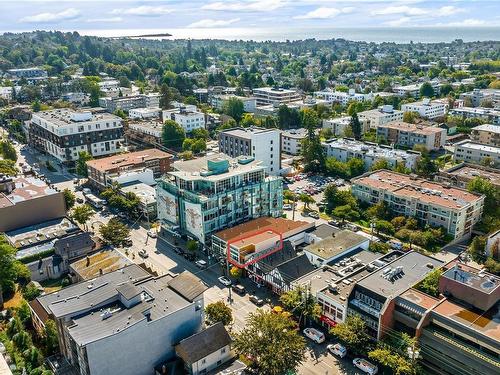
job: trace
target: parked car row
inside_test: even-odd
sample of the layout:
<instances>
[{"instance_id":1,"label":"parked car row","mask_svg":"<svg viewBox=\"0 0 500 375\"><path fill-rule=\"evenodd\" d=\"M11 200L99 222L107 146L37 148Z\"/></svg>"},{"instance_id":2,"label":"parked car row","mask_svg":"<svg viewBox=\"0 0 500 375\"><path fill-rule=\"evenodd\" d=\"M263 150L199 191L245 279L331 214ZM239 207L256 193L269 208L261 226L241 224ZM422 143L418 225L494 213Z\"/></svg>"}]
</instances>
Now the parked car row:
<instances>
[{"instance_id":1,"label":"parked car row","mask_svg":"<svg viewBox=\"0 0 500 375\"><path fill-rule=\"evenodd\" d=\"M369 375L374 375L378 373L378 367L374 364L363 358L354 358L352 363L356 367ZM323 343L325 341L325 337L324 333L317 329L310 327L303 329L304 335L311 340L319 344ZM339 343L333 344L327 344L327 349L331 354L336 356L340 358L345 358L348 353L347 348Z\"/></svg>"}]
</instances>

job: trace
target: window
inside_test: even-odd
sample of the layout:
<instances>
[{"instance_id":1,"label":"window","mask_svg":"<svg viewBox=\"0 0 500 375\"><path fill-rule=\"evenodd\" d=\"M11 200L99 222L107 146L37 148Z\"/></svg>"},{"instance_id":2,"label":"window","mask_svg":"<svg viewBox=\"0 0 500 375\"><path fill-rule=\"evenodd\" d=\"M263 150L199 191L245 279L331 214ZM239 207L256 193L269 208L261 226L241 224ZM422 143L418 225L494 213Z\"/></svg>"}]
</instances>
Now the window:
<instances>
[{"instance_id":1,"label":"window","mask_svg":"<svg viewBox=\"0 0 500 375\"><path fill-rule=\"evenodd\" d=\"M204 364L206 363L206 359L202 359L201 363Z\"/></svg>"},{"instance_id":2,"label":"window","mask_svg":"<svg viewBox=\"0 0 500 375\"><path fill-rule=\"evenodd\" d=\"M221 349L221 354L227 353L226 352L226 348L225 347Z\"/></svg>"}]
</instances>

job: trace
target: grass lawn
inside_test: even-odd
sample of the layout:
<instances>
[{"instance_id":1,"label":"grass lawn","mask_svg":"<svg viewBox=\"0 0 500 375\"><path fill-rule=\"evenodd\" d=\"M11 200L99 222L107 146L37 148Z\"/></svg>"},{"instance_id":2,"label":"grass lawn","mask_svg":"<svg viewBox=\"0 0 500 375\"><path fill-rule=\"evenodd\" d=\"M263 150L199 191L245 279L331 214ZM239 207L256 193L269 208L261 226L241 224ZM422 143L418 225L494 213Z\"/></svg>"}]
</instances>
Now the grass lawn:
<instances>
[{"instance_id":1,"label":"grass lawn","mask_svg":"<svg viewBox=\"0 0 500 375\"><path fill-rule=\"evenodd\" d=\"M52 279L46 280L40 283L44 289L45 293L51 293L59 290L62 289L62 280L66 278L64 277L57 279L50 280Z\"/></svg>"},{"instance_id":2,"label":"grass lawn","mask_svg":"<svg viewBox=\"0 0 500 375\"><path fill-rule=\"evenodd\" d=\"M20 291L21 290L17 290L15 294L14 294L12 298L4 302L4 307L5 309L10 308L18 308L23 300L23 297Z\"/></svg>"}]
</instances>

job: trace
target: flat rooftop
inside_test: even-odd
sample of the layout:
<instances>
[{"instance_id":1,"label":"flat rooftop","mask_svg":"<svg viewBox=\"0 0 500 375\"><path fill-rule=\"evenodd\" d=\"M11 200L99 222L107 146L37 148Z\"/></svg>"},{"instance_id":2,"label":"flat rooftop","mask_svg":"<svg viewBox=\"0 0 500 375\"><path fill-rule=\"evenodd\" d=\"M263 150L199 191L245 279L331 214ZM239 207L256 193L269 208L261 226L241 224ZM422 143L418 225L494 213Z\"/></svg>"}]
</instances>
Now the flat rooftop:
<instances>
[{"instance_id":1,"label":"flat rooftop","mask_svg":"<svg viewBox=\"0 0 500 375\"><path fill-rule=\"evenodd\" d=\"M157 149L156 148L123 154L119 154L103 158L87 161L87 166L103 172L110 170L136 166L142 166L145 162L159 159L172 158L172 155Z\"/></svg>"},{"instance_id":2,"label":"flat rooftop","mask_svg":"<svg viewBox=\"0 0 500 375\"><path fill-rule=\"evenodd\" d=\"M378 126L380 128L387 128L396 130L400 131L409 132L422 135L428 135L435 134L443 132L443 129L435 126L429 125L426 126L421 124L413 124L400 121L394 121Z\"/></svg>"},{"instance_id":3,"label":"flat rooftop","mask_svg":"<svg viewBox=\"0 0 500 375\"><path fill-rule=\"evenodd\" d=\"M415 157L420 156L420 152L395 149L389 146L380 146L377 144L362 142L345 138L337 138L322 143L323 146L335 148L359 153L376 158L384 158L391 159L398 158L405 159L411 156Z\"/></svg>"},{"instance_id":4,"label":"flat rooftop","mask_svg":"<svg viewBox=\"0 0 500 375\"><path fill-rule=\"evenodd\" d=\"M421 178L385 170L379 170L373 172L367 173L359 177L352 179L353 184L360 185L379 190L386 190L396 195L406 199L411 198L416 198L423 202L453 209L460 209L483 198L479 194L468 192L467 190L438 183L429 181Z\"/></svg>"},{"instance_id":5,"label":"flat rooftop","mask_svg":"<svg viewBox=\"0 0 500 375\"><path fill-rule=\"evenodd\" d=\"M174 171L167 173L170 175L178 177L185 180L200 180L217 181L221 179L225 179L229 177L255 171L262 171L266 170L261 161L253 160L249 161L244 164L240 163L238 158L233 158L223 153L217 153L212 155L208 155L203 157L185 161L175 161L173 164ZM225 160L229 161L229 167L227 171L220 173L208 174L208 161L217 162L221 162ZM241 160L247 160L244 156Z\"/></svg>"},{"instance_id":6,"label":"flat rooftop","mask_svg":"<svg viewBox=\"0 0 500 375\"><path fill-rule=\"evenodd\" d=\"M433 309L434 314L440 315L480 333L497 341L500 341L500 330L499 317L500 303L498 303L485 312L475 311L450 301L446 300Z\"/></svg>"},{"instance_id":7,"label":"flat rooftop","mask_svg":"<svg viewBox=\"0 0 500 375\"><path fill-rule=\"evenodd\" d=\"M427 310L435 306L439 299L435 298L416 289L410 287L407 291L400 295L400 297L421 307L425 310Z\"/></svg>"},{"instance_id":8,"label":"flat rooftop","mask_svg":"<svg viewBox=\"0 0 500 375\"><path fill-rule=\"evenodd\" d=\"M393 109L389 111L385 111L381 108L376 108L378 109L375 109L359 112L360 115L363 115L373 117L380 117L395 114L403 114L403 111L395 109Z\"/></svg>"},{"instance_id":9,"label":"flat rooftop","mask_svg":"<svg viewBox=\"0 0 500 375\"><path fill-rule=\"evenodd\" d=\"M40 179L33 177L17 177L13 178L15 185L14 189L9 193L0 193L0 209L6 207L12 206L20 202L60 193L58 191L48 185Z\"/></svg>"},{"instance_id":10,"label":"flat rooftop","mask_svg":"<svg viewBox=\"0 0 500 375\"><path fill-rule=\"evenodd\" d=\"M70 267L84 280L89 280L99 276L102 271L103 274L115 271L133 263L116 250L112 249L110 250L103 250L71 263Z\"/></svg>"},{"instance_id":11,"label":"flat rooftop","mask_svg":"<svg viewBox=\"0 0 500 375\"><path fill-rule=\"evenodd\" d=\"M494 275L471 268L470 268L465 265L456 263L455 265L443 273L442 277L458 282L464 285L487 294L491 294L500 287L500 278Z\"/></svg>"},{"instance_id":12,"label":"flat rooftop","mask_svg":"<svg viewBox=\"0 0 500 375\"><path fill-rule=\"evenodd\" d=\"M269 129L257 127L251 127L246 128L240 127L238 127L222 131L220 134L229 135L240 138L249 139L251 138L252 134L256 134L267 133L276 132L277 129Z\"/></svg>"},{"instance_id":13,"label":"flat rooftop","mask_svg":"<svg viewBox=\"0 0 500 375\"><path fill-rule=\"evenodd\" d=\"M55 110L43 111L34 113L33 115L48 122L53 126L59 127L60 126L65 126L71 124L84 124L88 122L99 121L105 120L114 121L121 125L122 119L115 115L109 113L101 112L77 111L70 109L57 109ZM90 117L88 119L81 121L74 121L73 118L74 114L82 115L86 113L90 113Z\"/></svg>"},{"instance_id":14,"label":"flat rooftop","mask_svg":"<svg viewBox=\"0 0 500 375\"><path fill-rule=\"evenodd\" d=\"M500 147L490 146L492 145L486 145L474 142L469 140L464 140L466 141L459 142L455 144L455 148L459 147L463 147L469 149L479 151L488 152L488 153L500 155Z\"/></svg>"},{"instance_id":15,"label":"flat rooftop","mask_svg":"<svg viewBox=\"0 0 500 375\"><path fill-rule=\"evenodd\" d=\"M281 132L282 136L285 137L296 139L302 139L306 137L308 132L307 129L303 128L298 128L300 129L292 129L284 131Z\"/></svg>"},{"instance_id":16,"label":"flat rooftop","mask_svg":"<svg viewBox=\"0 0 500 375\"><path fill-rule=\"evenodd\" d=\"M345 251L359 246L368 240L367 238L348 230L342 230L333 237L326 238L316 243L307 246L304 250L324 259L328 259L337 255L341 254Z\"/></svg>"},{"instance_id":17,"label":"flat rooftop","mask_svg":"<svg viewBox=\"0 0 500 375\"><path fill-rule=\"evenodd\" d=\"M134 120L129 120L129 122L128 127L133 130L136 130L133 128L138 128L152 130L162 131L163 127L163 122L155 120L140 120L132 119Z\"/></svg>"},{"instance_id":18,"label":"flat rooftop","mask_svg":"<svg viewBox=\"0 0 500 375\"><path fill-rule=\"evenodd\" d=\"M265 232L269 230L279 233L283 236L283 239L291 235L314 228L314 223L303 221L295 221L284 218L261 217L235 226L234 227L225 229L214 234L217 237L226 242L236 240L243 236L251 236L259 232Z\"/></svg>"},{"instance_id":19,"label":"flat rooftop","mask_svg":"<svg viewBox=\"0 0 500 375\"><path fill-rule=\"evenodd\" d=\"M37 252L33 248L42 243L63 237L71 233L78 232L80 229L67 218L60 218L52 220L6 232L6 237L12 245L18 249L31 248L28 252L33 251ZM15 255L19 255L24 250L21 250Z\"/></svg>"},{"instance_id":20,"label":"flat rooftop","mask_svg":"<svg viewBox=\"0 0 500 375\"><path fill-rule=\"evenodd\" d=\"M144 183L138 182L140 183L133 183L122 186L120 189L125 194L130 192L135 194L139 198L141 202L147 205L150 204L154 204L156 201L156 190L155 188Z\"/></svg>"},{"instance_id":21,"label":"flat rooftop","mask_svg":"<svg viewBox=\"0 0 500 375\"><path fill-rule=\"evenodd\" d=\"M280 88L268 87L262 87L260 88L256 88L253 90L254 94L256 93L260 93L279 94L293 94L297 93L297 91L289 89Z\"/></svg>"},{"instance_id":22,"label":"flat rooftop","mask_svg":"<svg viewBox=\"0 0 500 375\"><path fill-rule=\"evenodd\" d=\"M500 134L500 126L498 125L488 124L485 124L477 126L473 128L472 127L472 131L480 131L489 132L493 133Z\"/></svg>"},{"instance_id":23,"label":"flat rooftop","mask_svg":"<svg viewBox=\"0 0 500 375\"><path fill-rule=\"evenodd\" d=\"M389 296L396 297L397 296L420 281L429 273L443 265L443 262L431 257L419 253L412 250L394 261L359 281L357 285L366 289L373 291L379 295L389 297ZM389 277L391 271L395 270L398 266L402 271L393 277Z\"/></svg>"},{"instance_id":24,"label":"flat rooftop","mask_svg":"<svg viewBox=\"0 0 500 375\"><path fill-rule=\"evenodd\" d=\"M496 169L490 168L486 168L478 166L467 164L463 164L457 167L453 167L444 172L444 173L467 179L472 179L476 177L481 177L486 179L490 181L495 185L500 186L500 171Z\"/></svg>"}]
</instances>

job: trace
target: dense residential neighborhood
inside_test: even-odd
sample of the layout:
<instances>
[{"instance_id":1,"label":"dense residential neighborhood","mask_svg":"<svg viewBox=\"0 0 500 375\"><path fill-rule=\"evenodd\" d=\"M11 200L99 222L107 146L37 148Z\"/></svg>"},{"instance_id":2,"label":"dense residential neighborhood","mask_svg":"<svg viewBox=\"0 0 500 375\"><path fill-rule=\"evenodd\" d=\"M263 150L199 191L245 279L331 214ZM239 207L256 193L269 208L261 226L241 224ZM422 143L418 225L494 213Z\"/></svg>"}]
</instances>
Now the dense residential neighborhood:
<instances>
[{"instance_id":1,"label":"dense residential neighborhood","mask_svg":"<svg viewBox=\"0 0 500 375\"><path fill-rule=\"evenodd\" d=\"M276 42L83 36L77 32L35 31L0 35L0 373L37 375L160 374L397 374L491 375L500 373L500 41L432 43L370 43L338 39Z\"/></svg>"}]
</instances>

